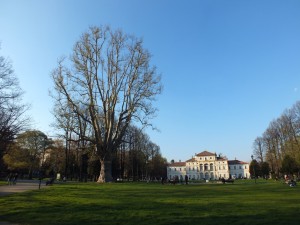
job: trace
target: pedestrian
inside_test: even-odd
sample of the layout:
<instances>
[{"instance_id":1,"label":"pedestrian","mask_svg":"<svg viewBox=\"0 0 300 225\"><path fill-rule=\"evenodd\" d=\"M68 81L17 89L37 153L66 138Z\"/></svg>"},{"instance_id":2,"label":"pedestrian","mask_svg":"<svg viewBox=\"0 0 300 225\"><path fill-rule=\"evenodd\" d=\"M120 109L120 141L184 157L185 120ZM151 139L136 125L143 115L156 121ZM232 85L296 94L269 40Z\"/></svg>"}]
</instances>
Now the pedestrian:
<instances>
[{"instance_id":1,"label":"pedestrian","mask_svg":"<svg viewBox=\"0 0 300 225\"><path fill-rule=\"evenodd\" d=\"M39 189L41 189L42 177L41 173L39 176Z\"/></svg>"},{"instance_id":2,"label":"pedestrian","mask_svg":"<svg viewBox=\"0 0 300 225\"><path fill-rule=\"evenodd\" d=\"M12 185L13 179L13 175L11 172L8 176L8 177L7 181L8 179L8 185Z\"/></svg>"},{"instance_id":3,"label":"pedestrian","mask_svg":"<svg viewBox=\"0 0 300 225\"><path fill-rule=\"evenodd\" d=\"M188 177L189 176L185 175L185 180L186 186L188 183Z\"/></svg>"},{"instance_id":4,"label":"pedestrian","mask_svg":"<svg viewBox=\"0 0 300 225\"><path fill-rule=\"evenodd\" d=\"M13 177L13 185L16 185L17 180L18 176L18 173L15 173Z\"/></svg>"}]
</instances>

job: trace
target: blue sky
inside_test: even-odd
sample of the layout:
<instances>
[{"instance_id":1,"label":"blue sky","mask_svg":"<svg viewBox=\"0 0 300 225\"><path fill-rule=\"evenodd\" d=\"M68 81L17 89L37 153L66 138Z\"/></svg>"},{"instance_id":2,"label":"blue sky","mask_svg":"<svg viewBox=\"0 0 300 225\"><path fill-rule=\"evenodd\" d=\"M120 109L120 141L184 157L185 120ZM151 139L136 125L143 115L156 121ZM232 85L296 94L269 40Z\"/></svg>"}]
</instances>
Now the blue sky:
<instances>
[{"instance_id":1,"label":"blue sky","mask_svg":"<svg viewBox=\"0 0 300 225\"><path fill-rule=\"evenodd\" d=\"M33 128L38 129L52 136L54 132L49 125L53 120L51 113L53 102L48 93L53 86L50 76L51 71L55 68L58 58L64 55L69 57L75 42L89 26L108 25L115 29L120 28L125 32L144 39L144 45L153 55L152 61L162 75L164 90L156 103L160 113L152 122L159 128L161 132L147 131L153 141L159 145L163 156L170 160L187 160L195 154L204 150L225 154L230 160L235 158L249 162L252 151L252 144L255 138L263 133L270 122L300 99L300 1L252 0L198 0L190 1L168 0L153 0L149 1L131 0L126 1L118 0L97 1L87 0L53 0L49 1L19 0L0 0L0 37L1 47L0 54L10 58L22 88L25 92L24 101L31 104L30 114L34 120Z\"/></svg>"}]
</instances>

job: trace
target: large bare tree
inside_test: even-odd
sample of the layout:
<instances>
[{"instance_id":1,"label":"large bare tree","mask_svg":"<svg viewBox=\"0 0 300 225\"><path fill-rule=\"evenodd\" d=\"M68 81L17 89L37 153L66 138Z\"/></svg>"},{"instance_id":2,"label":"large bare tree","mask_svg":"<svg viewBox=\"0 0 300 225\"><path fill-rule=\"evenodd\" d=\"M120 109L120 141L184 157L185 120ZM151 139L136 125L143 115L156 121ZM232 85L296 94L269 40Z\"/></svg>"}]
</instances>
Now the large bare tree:
<instances>
[{"instance_id":1,"label":"large bare tree","mask_svg":"<svg viewBox=\"0 0 300 225\"><path fill-rule=\"evenodd\" d=\"M108 182L112 180L111 171L111 163L112 153L117 150L130 123L135 122L139 122L144 126L151 125L149 121L156 114L156 108L151 104L158 94L160 94L162 88L160 76L156 73L156 68L150 64L151 55L143 46L143 41L133 36L125 34L120 30L115 31L108 27L91 27L87 32L82 35L80 39L75 45L69 62L65 59L59 61L58 66L53 72L52 76L55 86L55 99L71 111L76 115L78 130L81 131L81 125L87 122L91 131L79 134L81 138L87 140L95 145L96 152L99 158L101 166L101 170L98 182ZM85 133L93 134L87 136Z\"/></svg>"}]
</instances>

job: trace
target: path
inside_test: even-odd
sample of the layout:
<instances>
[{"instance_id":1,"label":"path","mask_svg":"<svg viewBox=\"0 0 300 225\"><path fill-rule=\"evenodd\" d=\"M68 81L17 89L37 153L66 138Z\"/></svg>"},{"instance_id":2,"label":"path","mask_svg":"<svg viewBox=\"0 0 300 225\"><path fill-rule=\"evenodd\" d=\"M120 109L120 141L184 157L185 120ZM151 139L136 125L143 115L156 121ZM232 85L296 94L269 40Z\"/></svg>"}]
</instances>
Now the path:
<instances>
[{"instance_id":1,"label":"path","mask_svg":"<svg viewBox=\"0 0 300 225\"><path fill-rule=\"evenodd\" d=\"M1 185L0 188L0 197L15 193L24 192L24 191L35 190L39 189L39 181L37 180L18 180L17 184L15 185ZM45 180L43 183L42 181L41 188L49 187L45 185Z\"/></svg>"}]
</instances>

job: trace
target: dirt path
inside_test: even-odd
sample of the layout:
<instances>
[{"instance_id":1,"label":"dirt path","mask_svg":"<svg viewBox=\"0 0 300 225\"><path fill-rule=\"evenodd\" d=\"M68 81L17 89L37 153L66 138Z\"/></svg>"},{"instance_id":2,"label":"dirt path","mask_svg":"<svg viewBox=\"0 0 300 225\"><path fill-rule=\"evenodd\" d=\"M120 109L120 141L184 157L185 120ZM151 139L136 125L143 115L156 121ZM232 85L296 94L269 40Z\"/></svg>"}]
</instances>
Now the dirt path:
<instances>
[{"instance_id":1,"label":"dirt path","mask_svg":"<svg viewBox=\"0 0 300 225\"><path fill-rule=\"evenodd\" d=\"M33 180L21 180L17 182L16 185L1 185L0 188L0 197L3 196L5 196L11 194L27 191L31 190L35 190L39 189L39 181ZM45 182L42 182L41 184L41 188L46 188ZM0 225L2 225L1 222Z\"/></svg>"}]
</instances>

